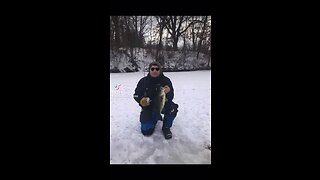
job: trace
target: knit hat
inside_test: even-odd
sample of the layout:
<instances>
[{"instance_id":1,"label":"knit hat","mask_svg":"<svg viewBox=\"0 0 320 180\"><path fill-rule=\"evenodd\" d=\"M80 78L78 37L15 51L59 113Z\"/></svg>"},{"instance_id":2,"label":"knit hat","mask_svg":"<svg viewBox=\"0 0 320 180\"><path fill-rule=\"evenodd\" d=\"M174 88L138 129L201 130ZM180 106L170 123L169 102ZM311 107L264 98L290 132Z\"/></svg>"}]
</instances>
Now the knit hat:
<instances>
[{"instance_id":1,"label":"knit hat","mask_svg":"<svg viewBox=\"0 0 320 180\"><path fill-rule=\"evenodd\" d=\"M153 66L158 66L160 71L162 70L161 65L160 63L155 61L155 62L150 63L148 71L149 70L150 72L150 68Z\"/></svg>"}]
</instances>

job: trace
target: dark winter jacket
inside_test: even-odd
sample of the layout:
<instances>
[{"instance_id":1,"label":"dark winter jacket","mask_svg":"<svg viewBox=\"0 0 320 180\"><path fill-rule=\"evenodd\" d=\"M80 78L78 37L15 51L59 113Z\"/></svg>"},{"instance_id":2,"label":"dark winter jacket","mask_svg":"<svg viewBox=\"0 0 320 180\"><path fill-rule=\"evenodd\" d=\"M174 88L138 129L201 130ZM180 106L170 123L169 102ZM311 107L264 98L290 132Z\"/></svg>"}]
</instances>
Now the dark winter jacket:
<instances>
[{"instance_id":1,"label":"dark winter jacket","mask_svg":"<svg viewBox=\"0 0 320 180\"><path fill-rule=\"evenodd\" d=\"M149 109L153 108L153 106L152 102L156 96L157 95L156 88L160 86L163 87L167 84L170 88L170 92L166 94L166 99L167 97L168 101L166 104L166 105L172 103L172 100L174 96L174 90L171 81L168 77L164 76L162 72L158 77L155 78L150 76L150 72L146 77L144 77L139 81L135 90L134 99L139 103L142 98L144 97L148 97L152 100L150 106L148 106L144 109Z\"/></svg>"}]
</instances>

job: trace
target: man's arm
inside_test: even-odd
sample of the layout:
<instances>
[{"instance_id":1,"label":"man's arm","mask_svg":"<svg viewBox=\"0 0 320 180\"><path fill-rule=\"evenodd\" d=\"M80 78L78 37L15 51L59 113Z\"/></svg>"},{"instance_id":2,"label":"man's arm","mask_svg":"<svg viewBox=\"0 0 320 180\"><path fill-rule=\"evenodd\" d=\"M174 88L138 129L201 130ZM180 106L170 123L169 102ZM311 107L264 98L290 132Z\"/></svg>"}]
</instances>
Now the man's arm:
<instances>
[{"instance_id":1,"label":"man's arm","mask_svg":"<svg viewBox=\"0 0 320 180\"><path fill-rule=\"evenodd\" d=\"M135 91L134 95L133 96L136 102L139 103L140 103L140 101L142 98L144 94L144 89L145 89L143 81L144 83L145 79L143 77L138 83L136 88Z\"/></svg>"},{"instance_id":2,"label":"man's arm","mask_svg":"<svg viewBox=\"0 0 320 180\"><path fill-rule=\"evenodd\" d=\"M168 78L166 78L166 80L165 85L169 86L170 90L166 95L166 98L169 100L167 101L172 101L174 97L174 90L171 80Z\"/></svg>"}]
</instances>

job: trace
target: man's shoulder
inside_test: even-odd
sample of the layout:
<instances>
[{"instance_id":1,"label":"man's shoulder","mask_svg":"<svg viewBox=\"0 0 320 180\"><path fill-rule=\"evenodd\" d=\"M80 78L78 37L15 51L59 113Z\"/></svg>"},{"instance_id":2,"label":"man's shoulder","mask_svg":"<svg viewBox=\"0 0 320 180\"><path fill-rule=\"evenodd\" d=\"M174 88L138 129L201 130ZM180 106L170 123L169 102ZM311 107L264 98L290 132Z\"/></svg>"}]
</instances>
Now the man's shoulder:
<instances>
[{"instance_id":1,"label":"man's shoulder","mask_svg":"<svg viewBox=\"0 0 320 180\"><path fill-rule=\"evenodd\" d=\"M143 81L147 79L146 75L145 77L143 77L138 81Z\"/></svg>"},{"instance_id":2,"label":"man's shoulder","mask_svg":"<svg viewBox=\"0 0 320 180\"><path fill-rule=\"evenodd\" d=\"M147 77L142 77L139 81L138 83L143 83L147 81Z\"/></svg>"},{"instance_id":3,"label":"man's shoulder","mask_svg":"<svg viewBox=\"0 0 320 180\"><path fill-rule=\"evenodd\" d=\"M164 81L165 80L169 80L170 82L170 78L164 75L163 76Z\"/></svg>"}]
</instances>

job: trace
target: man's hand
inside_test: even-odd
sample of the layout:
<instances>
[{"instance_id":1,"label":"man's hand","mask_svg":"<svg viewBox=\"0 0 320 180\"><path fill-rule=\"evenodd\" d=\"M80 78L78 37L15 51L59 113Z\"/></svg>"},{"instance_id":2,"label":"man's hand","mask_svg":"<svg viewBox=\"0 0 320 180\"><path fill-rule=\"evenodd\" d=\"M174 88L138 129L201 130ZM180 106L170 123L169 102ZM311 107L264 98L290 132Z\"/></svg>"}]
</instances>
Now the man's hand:
<instances>
[{"instance_id":1,"label":"man's hand","mask_svg":"<svg viewBox=\"0 0 320 180\"><path fill-rule=\"evenodd\" d=\"M143 107L149 106L151 101L149 97L143 97L140 101L140 105Z\"/></svg>"},{"instance_id":2,"label":"man's hand","mask_svg":"<svg viewBox=\"0 0 320 180\"><path fill-rule=\"evenodd\" d=\"M170 87L167 85L164 86L164 91L166 94L170 92Z\"/></svg>"}]
</instances>

